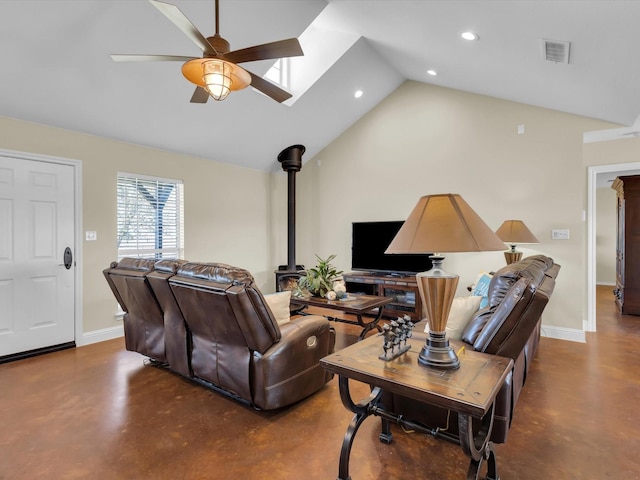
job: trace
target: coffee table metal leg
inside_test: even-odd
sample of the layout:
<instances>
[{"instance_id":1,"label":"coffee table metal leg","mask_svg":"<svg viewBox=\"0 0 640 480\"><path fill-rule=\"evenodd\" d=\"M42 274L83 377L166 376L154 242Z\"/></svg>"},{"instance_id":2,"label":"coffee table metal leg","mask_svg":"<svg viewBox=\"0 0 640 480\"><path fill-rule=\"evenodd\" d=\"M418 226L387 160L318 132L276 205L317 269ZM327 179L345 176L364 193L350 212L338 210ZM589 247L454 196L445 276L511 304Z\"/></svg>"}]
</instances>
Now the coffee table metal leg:
<instances>
[{"instance_id":1,"label":"coffee table metal leg","mask_svg":"<svg viewBox=\"0 0 640 480\"><path fill-rule=\"evenodd\" d=\"M387 444L391 444L393 437L391 430L391 424L389 420L385 418L382 418L381 431L379 438L380 442Z\"/></svg>"},{"instance_id":2,"label":"coffee table metal leg","mask_svg":"<svg viewBox=\"0 0 640 480\"><path fill-rule=\"evenodd\" d=\"M479 480L480 470L484 461L487 460L487 473L486 480L499 480L499 476L497 470L497 465L495 452L493 448L493 443L489 440L492 432L494 417L494 405L492 405L489 412L483 417L479 430L474 436L471 416L462 414L458 415L460 443L464 453L471 458L470 464L467 475L467 480Z\"/></svg>"},{"instance_id":3,"label":"coffee table metal leg","mask_svg":"<svg viewBox=\"0 0 640 480\"><path fill-rule=\"evenodd\" d=\"M382 393L381 389L377 387L372 389L371 394L365 399L356 404L352 401L349 389L349 377L339 376L339 387L341 399L344 406L355 414L346 431L341 449L339 464L339 472L337 480L351 480L349 473L349 463L351 448L357 432L360 426L363 422L371 413L371 408L377 401Z\"/></svg>"},{"instance_id":4,"label":"coffee table metal leg","mask_svg":"<svg viewBox=\"0 0 640 480\"><path fill-rule=\"evenodd\" d=\"M497 470L496 456L492 442L488 442L486 447L484 456L479 460L471 460L471 462L467 474L467 480L500 480ZM481 477L481 468L484 460L487 460L487 474L485 477Z\"/></svg>"},{"instance_id":5,"label":"coffee table metal leg","mask_svg":"<svg viewBox=\"0 0 640 480\"><path fill-rule=\"evenodd\" d=\"M363 327L363 330L359 336L357 341L362 341L366 336L368 332L375 328L378 332L382 332L382 327L378 324L382 318L383 308L379 306L378 313L372 321L368 323L364 323L363 319L361 314L357 314L356 317L359 325Z\"/></svg>"}]
</instances>

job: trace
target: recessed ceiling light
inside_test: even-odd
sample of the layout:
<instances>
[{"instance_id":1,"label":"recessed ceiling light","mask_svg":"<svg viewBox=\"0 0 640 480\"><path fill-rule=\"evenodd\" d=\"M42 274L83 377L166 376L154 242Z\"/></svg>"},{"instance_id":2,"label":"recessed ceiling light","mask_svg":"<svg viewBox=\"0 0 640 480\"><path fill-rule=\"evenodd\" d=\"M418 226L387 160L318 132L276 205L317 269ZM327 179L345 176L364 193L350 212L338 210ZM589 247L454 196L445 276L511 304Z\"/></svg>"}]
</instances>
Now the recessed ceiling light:
<instances>
[{"instance_id":1,"label":"recessed ceiling light","mask_svg":"<svg viewBox=\"0 0 640 480\"><path fill-rule=\"evenodd\" d=\"M461 33L461 36L463 39L472 41L474 40L478 40L479 38L480 37L476 34L470 31L469 31Z\"/></svg>"},{"instance_id":2,"label":"recessed ceiling light","mask_svg":"<svg viewBox=\"0 0 640 480\"><path fill-rule=\"evenodd\" d=\"M354 93L354 97L356 98L360 98L363 94L363 91L362 90L358 90Z\"/></svg>"},{"instance_id":3,"label":"recessed ceiling light","mask_svg":"<svg viewBox=\"0 0 640 480\"><path fill-rule=\"evenodd\" d=\"M427 70L427 74L431 75L432 76L436 76L438 75L436 71L432 69L428 69L430 70Z\"/></svg>"}]
</instances>

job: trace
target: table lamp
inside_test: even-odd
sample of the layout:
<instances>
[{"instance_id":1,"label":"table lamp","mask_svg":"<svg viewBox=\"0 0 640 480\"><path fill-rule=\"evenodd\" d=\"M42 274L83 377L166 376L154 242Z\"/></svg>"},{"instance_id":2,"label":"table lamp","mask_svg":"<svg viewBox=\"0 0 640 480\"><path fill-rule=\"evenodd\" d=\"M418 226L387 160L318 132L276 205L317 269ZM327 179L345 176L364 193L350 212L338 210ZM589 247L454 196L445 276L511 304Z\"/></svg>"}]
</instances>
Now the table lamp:
<instances>
[{"instance_id":1,"label":"table lamp","mask_svg":"<svg viewBox=\"0 0 640 480\"><path fill-rule=\"evenodd\" d=\"M429 332L427 340L418 357L419 364L446 369L457 369L460 365L456 352L452 349L446 336L446 324L460 276L446 272L441 268L444 257L440 253L459 252L497 251L504 249L504 244L465 201L457 194L424 195L419 201L390 244L385 253L390 254L399 254L434 253L430 256L433 266L431 270L416 274L418 289L422 299L426 317L429 323Z\"/></svg>"},{"instance_id":2,"label":"table lamp","mask_svg":"<svg viewBox=\"0 0 640 480\"><path fill-rule=\"evenodd\" d=\"M534 244L539 243L538 239L534 235L521 220L505 220L496 232L496 235L505 243L511 246L510 250L504 252L506 263L509 264L519 261L522 257L522 252L516 251L516 244Z\"/></svg>"}]
</instances>

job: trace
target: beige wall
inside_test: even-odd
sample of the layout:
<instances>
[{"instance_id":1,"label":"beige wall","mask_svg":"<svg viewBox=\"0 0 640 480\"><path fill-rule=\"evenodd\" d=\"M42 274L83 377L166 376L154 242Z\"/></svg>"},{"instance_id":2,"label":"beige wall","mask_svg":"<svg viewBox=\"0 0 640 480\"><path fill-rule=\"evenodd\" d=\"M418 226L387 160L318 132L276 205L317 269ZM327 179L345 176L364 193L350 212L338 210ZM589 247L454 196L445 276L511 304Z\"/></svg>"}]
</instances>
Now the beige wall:
<instances>
[{"instance_id":1,"label":"beige wall","mask_svg":"<svg viewBox=\"0 0 640 480\"><path fill-rule=\"evenodd\" d=\"M97 242L82 242L83 256L80 262L83 280L83 331L87 332L119 325L119 321L114 319L115 301L102 275L102 271L116 256L116 176L119 171L183 180L185 188L185 258L192 260L223 262L250 269L261 288L273 288L273 267L268 264L268 210L270 191L270 176L266 173L153 149L0 117L0 149L13 150L82 161L82 231L92 230L97 232Z\"/></svg>"},{"instance_id":2,"label":"beige wall","mask_svg":"<svg viewBox=\"0 0 640 480\"><path fill-rule=\"evenodd\" d=\"M615 285L616 273L615 269L617 219L616 208L617 204L616 193L612 188L598 188L596 192L596 259L596 283L603 285Z\"/></svg>"},{"instance_id":3,"label":"beige wall","mask_svg":"<svg viewBox=\"0 0 640 480\"><path fill-rule=\"evenodd\" d=\"M586 288L582 286L586 275L583 212L585 208L585 169L582 158L582 132L614 127L608 123L493 98L409 81L404 84L303 167L299 185L300 205L298 250L300 263L315 264L314 253L324 256L335 252L337 266L346 270L350 268L351 221L405 219L421 195L436 193L460 193L493 230L508 218L522 219L542 243L522 248L526 255L542 253L553 257L562 267L552 301L545 312L543 323L549 326L582 330ZM450 254L445 262L447 269L460 275L460 295L480 270L495 270L505 264L502 252ZM551 240L551 229L570 229L570 240ZM519 135L516 128L524 124L525 134Z\"/></svg>"},{"instance_id":4,"label":"beige wall","mask_svg":"<svg viewBox=\"0 0 640 480\"><path fill-rule=\"evenodd\" d=\"M544 318L545 325L581 330L586 286L584 206L586 201L585 166L637 161L640 156L640 139L583 145L582 132L615 127L609 123L487 97L408 81L321 152L305 164L298 178L298 263L315 264L314 255L337 254L337 267L350 269L351 221L405 219L421 194L459 192L494 230L507 218L522 218L542 243L521 249L527 254L542 253L552 256L562 267L556 291ZM286 174L280 171L271 174L0 117L0 148L79 160L83 165L83 230L96 230L97 242L83 242L83 315L85 332L119 325L113 318L115 304L100 271L115 258L115 178L118 171L181 179L185 182L185 257L196 260L222 261L250 269L264 291L273 291L273 268L286 262ZM460 275L460 291L475 278L478 271L496 269L505 264L501 251L476 254L450 254L445 262L446 268ZM570 229L571 240L551 241L550 232L553 228ZM525 134L517 135L517 125L524 124Z\"/></svg>"},{"instance_id":5,"label":"beige wall","mask_svg":"<svg viewBox=\"0 0 640 480\"><path fill-rule=\"evenodd\" d=\"M590 143L584 145L583 162L585 166L610 165L614 164L640 162L640 138L628 137L630 138Z\"/></svg>"}]
</instances>

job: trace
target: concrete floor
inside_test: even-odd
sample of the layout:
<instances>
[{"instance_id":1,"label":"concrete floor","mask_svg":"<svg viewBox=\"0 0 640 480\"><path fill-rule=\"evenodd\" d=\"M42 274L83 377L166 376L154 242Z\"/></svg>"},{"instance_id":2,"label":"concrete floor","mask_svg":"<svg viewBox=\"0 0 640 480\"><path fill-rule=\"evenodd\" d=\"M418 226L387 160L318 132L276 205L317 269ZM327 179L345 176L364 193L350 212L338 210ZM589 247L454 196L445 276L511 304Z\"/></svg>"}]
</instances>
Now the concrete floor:
<instances>
[{"instance_id":1,"label":"concrete floor","mask_svg":"<svg viewBox=\"0 0 640 480\"><path fill-rule=\"evenodd\" d=\"M159 368L144 365L140 354L125 351L123 339L110 341L0 365L0 480L43 479L336 479L341 442L352 416L341 404L335 377L322 391L294 406L277 412L258 412ZM640 396L640 317L617 315L610 287L598 287L597 333L588 333L586 344L543 338L519 403L507 443L496 446L499 472L503 480L574 479L640 479L640 423L637 412ZM353 445L350 470L353 480L386 480L424 478L465 479L468 461L458 446L394 428L394 441L390 446L378 442L380 420L370 417L362 426ZM357 340L358 329L338 322L337 349ZM356 384L351 396L367 396L368 386Z\"/></svg>"}]
</instances>

